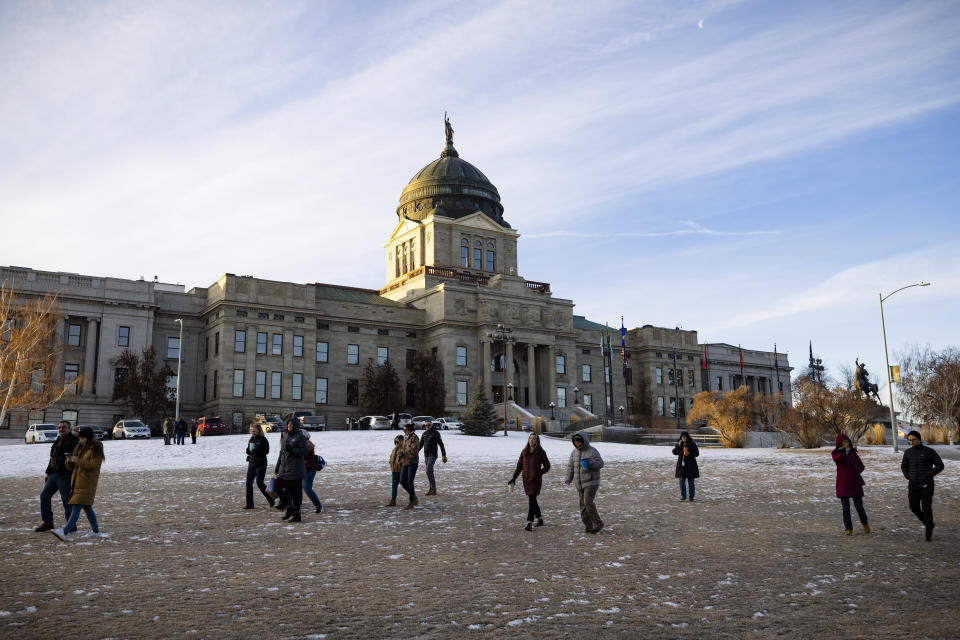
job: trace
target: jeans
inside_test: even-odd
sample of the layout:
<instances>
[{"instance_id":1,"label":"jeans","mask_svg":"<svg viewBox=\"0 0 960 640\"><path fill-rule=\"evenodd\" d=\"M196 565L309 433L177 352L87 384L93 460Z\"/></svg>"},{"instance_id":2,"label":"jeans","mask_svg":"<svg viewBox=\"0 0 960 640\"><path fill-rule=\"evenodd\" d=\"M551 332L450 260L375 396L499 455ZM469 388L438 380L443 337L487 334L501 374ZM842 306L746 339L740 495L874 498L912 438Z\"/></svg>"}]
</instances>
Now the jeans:
<instances>
[{"instance_id":1,"label":"jeans","mask_svg":"<svg viewBox=\"0 0 960 640\"><path fill-rule=\"evenodd\" d=\"M425 471L429 486L430 491L435 492L436 490L436 486L434 474L434 466L437 460L437 456L433 456L429 457L425 457Z\"/></svg>"},{"instance_id":2,"label":"jeans","mask_svg":"<svg viewBox=\"0 0 960 640\"><path fill-rule=\"evenodd\" d=\"M286 480L278 479L276 485L282 503L287 505L288 509L292 507L294 511L299 512L302 504L302 480Z\"/></svg>"},{"instance_id":3,"label":"jeans","mask_svg":"<svg viewBox=\"0 0 960 640\"><path fill-rule=\"evenodd\" d=\"M528 496L528 510L527 521L532 522L535 518L542 519L542 515L538 503L536 494Z\"/></svg>"},{"instance_id":4,"label":"jeans","mask_svg":"<svg viewBox=\"0 0 960 640\"><path fill-rule=\"evenodd\" d=\"M850 497L841 497L843 523L846 530L852 530L852 523L850 507ZM864 508L861 496L854 496L852 499L861 524L865 526L868 522L867 515Z\"/></svg>"},{"instance_id":5,"label":"jeans","mask_svg":"<svg viewBox=\"0 0 960 640\"><path fill-rule=\"evenodd\" d=\"M681 497L684 501L687 497L687 486L689 486L689 499L693 502L695 495L695 478L691 477L687 478L679 478L679 482Z\"/></svg>"},{"instance_id":6,"label":"jeans","mask_svg":"<svg viewBox=\"0 0 960 640\"><path fill-rule=\"evenodd\" d=\"M77 521L80 515L81 509L84 511L90 524L91 528L94 533L99 533L97 518L95 513L91 505L70 505L71 511L67 522L63 529L64 534L68 534L75 530Z\"/></svg>"},{"instance_id":7,"label":"jeans","mask_svg":"<svg viewBox=\"0 0 960 640\"><path fill-rule=\"evenodd\" d=\"M307 471L302 481L302 490L313 503L314 507L318 509L322 507L322 504L317 495L313 489L313 484L317 471Z\"/></svg>"},{"instance_id":8,"label":"jeans","mask_svg":"<svg viewBox=\"0 0 960 640\"><path fill-rule=\"evenodd\" d=\"M68 502L71 493L70 480L70 475L61 473L51 473L45 482L40 497L41 517L43 522L49 524L53 525L53 516L51 500L54 493L59 490L65 514L65 518L69 518L71 512L71 508Z\"/></svg>"},{"instance_id":9,"label":"jeans","mask_svg":"<svg viewBox=\"0 0 960 640\"><path fill-rule=\"evenodd\" d=\"M253 498L253 485L255 480L257 486L260 491L269 502L273 502L266 492L266 485L264 481L266 469L266 465L258 466L248 465L245 483L246 495L246 506L250 507L254 507Z\"/></svg>"},{"instance_id":10,"label":"jeans","mask_svg":"<svg viewBox=\"0 0 960 640\"><path fill-rule=\"evenodd\" d=\"M177 433L176 435L175 433L175 440L174 444L179 445L183 445L184 441L185 435L181 433Z\"/></svg>"},{"instance_id":11,"label":"jeans","mask_svg":"<svg viewBox=\"0 0 960 640\"><path fill-rule=\"evenodd\" d=\"M934 486L932 482L928 482L925 486L910 486L908 490L909 508L925 526L928 530L934 526L932 511L932 500L934 492Z\"/></svg>"},{"instance_id":12,"label":"jeans","mask_svg":"<svg viewBox=\"0 0 960 640\"><path fill-rule=\"evenodd\" d=\"M414 486L414 479L418 468L418 464L414 464L403 467L400 475L400 485L408 492L411 502L417 498Z\"/></svg>"},{"instance_id":13,"label":"jeans","mask_svg":"<svg viewBox=\"0 0 960 640\"><path fill-rule=\"evenodd\" d=\"M587 533L597 531L604 526L595 505L595 497L599 488L596 484L578 489L581 518L586 528Z\"/></svg>"},{"instance_id":14,"label":"jeans","mask_svg":"<svg viewBox=\"0 0 960 640\"><path fill-rule=\"evenodd\" d=\"M400 483L401 472L392 472L392 480L391 499L395 501L397 496L399 483Z\"/></svg>"}]
</instances>

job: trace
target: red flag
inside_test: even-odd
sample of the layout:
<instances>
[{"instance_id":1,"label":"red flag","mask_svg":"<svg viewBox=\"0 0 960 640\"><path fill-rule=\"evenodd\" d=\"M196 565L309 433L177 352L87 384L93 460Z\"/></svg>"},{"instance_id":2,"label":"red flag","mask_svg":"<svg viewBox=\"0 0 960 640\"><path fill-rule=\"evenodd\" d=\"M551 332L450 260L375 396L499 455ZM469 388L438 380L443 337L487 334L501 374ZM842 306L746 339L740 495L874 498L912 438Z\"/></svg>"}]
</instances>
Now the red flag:
<instances>
[{"instance_id":1,"label":"red flag","mask_svg":"<svg viewBox=\"0 0 960 640\"><path fill-rule=\"evenodd\" d=\"M744 365L742 347L741 348L739 344L738 346L739 352L739 360L741 373L742 375Z\"/></svg>"},{"instance_id":2,"label":"red flag","mask_svg":"<svg viewBox=\"0 0 960 640\"><path fill-rule=\"evenodd\" d=\"M702 368L706 370L707 368L707 357L705 344L703 348L702 364Z\"/></svg>"}]
</instances>

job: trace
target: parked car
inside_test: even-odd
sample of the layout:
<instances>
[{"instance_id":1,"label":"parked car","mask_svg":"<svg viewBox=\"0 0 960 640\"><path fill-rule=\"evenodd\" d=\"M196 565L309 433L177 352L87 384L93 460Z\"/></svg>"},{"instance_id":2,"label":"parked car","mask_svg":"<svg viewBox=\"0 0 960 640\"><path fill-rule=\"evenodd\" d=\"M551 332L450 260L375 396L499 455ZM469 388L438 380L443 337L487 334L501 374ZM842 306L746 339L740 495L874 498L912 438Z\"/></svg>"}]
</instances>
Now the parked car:
<instances>
[{"instance_id":1,"label":"parked car","mask_svg":"<svg viewBox=\"0 0 960 640\"><path fill-rule=\"evenodd\" d=\"M439 418L434 421L434 427L438 429L459 429L463 426L459 421L453 418Z\"/></svg>"},{"instance_id":2,"label":"parked car","mask_svg":"<svg viewBox=\"0 0 960 640\"><path fill-rule=\"evenodd\" d=\"M371 429L382 430L391 428L391 420L385 416L365 416L358 421L358 428L362 430L367 430Z\"/></svg>"},{"instance_id":3,"label":"parked car","mask_svg":"<svg viewBox=\"0 0 960 640\"><path fill-rule=\"evenodd\" d=\"M56 424L37 423L29 426L25 434L25 444L48 442L54 442L58 436L58 428Z\"/></svg>"},{"instance_id":4,"label":"parked car","mask_svg":"<svg viewBox=\"0 0 960 640\"><path fill-rule=\"evenodd\" d=\"M210 435L226 435L228 432L228 428L226 424L221 421L220 417L201 417L198 419L197 430L197 436Z\"/></svg>"},{"instance_id":5,"label":"parked car","mask_svg":"<svg viewBox=\"0 0 960 640\"><path fill-rule=\"evenodd\" d=\"M260 426L264 433L269 433L282 431L285 427L285 423L281 421L279 415L275 414L257 414L255 417L254 422Z\"/></svg>"},{"instance_id":6,"label":"parked car","mask_svg":"<svg viewBox=\"0 0 960 640\"><path fill-rule=\"evenodd\" d=\"M302 417L301 421L303 429L310 431L323 431L326 427L326 420L325 416L317 416L311 415Z\"/></svg>"},{"instance_id":7,"label":"parked car","mask_svg":"<svg viewBox=\"0 0 960 640\"><path fill-rule=\"evenodd\" d=\"M141 420L120 420L113 426L112 435L112 439L140 438L149 439L151 436L150 429Z\"/></svg>"},{"instance_id":8,"label":"parked car","mask_svg":"<svg viewBox=\"0 0 960 640\"><path fill-rule=\"evenodd\" d=\"M106 431L101 427L97 425L91 425L79 425L73 429L74 433L78 433L80 429L85 428L89 428L93 430L94 434L94 439L102 441L106 436Z\"/></svg>"},{"instance_id":9,"label":"parked car","mask_svg":"<svg viewBox=\"0 0 960 640\"><path fill-rule=\"evenodd\" d=\"M398 415L399 419L397 427L399 429L403 429L403 427L412 422L412 415L408 413L401 413L397 414L391 414L387 416L393 425L394 415Z\"/></svg>"},{"instance_id":10,"label":"parked car","mask_svg":"<svg viewBox=\"0 0 960 640\"><path fill-rule=\"evenodd\" d=\"M314 416L313 412L308 410L303 410L299 411L295 411L287 414L282 417L282 421L285 426L286 421L293 417L299 419L303 424L303 418L309 416Z\"/></svg>"},{"instance_id":11,"label":"parked car","mask_svg":"<svg viewBox=\"0 0 960 640\"><path fill-rule=\"evenodd\" d=\"M425 429L427 425L432 423L434 420L434 418L430 416L415 416L412 420L415 429Z\"/></svg>"}]
</instances>

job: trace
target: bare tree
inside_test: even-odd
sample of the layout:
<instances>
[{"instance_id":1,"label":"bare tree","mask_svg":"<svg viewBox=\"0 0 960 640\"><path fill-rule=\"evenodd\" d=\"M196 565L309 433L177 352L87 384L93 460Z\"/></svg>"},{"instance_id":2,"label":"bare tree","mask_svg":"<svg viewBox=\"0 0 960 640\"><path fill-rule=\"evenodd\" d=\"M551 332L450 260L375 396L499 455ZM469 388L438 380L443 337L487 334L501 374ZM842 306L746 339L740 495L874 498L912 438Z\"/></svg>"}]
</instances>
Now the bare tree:
<instances>
[{"instance_id":1,"label":"bare tree","mask_svg":"<svg viewBox=\"0 0 960 640\"><path fill-rule=\"evenodd\" d=\"M717 431L720 435L722 444L729 448L740 448L744 446L747 432L754 423L754 412L753 401L749 390L745 385L725 394L719 391L701 392L694 396L694 403L687 418L687 426L703 422Z\"/></svg>"},{"instance_id":2,"label":"bare tree","mask_svg":"<svg viewBox=\"0 0 960 640\"><path fill-rule=\"evenodd\" d=\"M950 444L955 443L954 432L960 425L960 350L952 347L939 352L934 351L929 348L920 349L915 347L910 352L900 355L901 363L901 374L900 393L904 399L906 411L925 422L935 423L945 430Z\"/></svg>"},{"instance_id":3,"label":"bare tree","mask_svg":"<svg viewBox=\"0 0 960 640\"><path fill-rule=\"evenodd\" d=\"M884 412L883 408L872 401L862 398L856 390L839 385L832 388L813 380L807 376L800 376L793 383L793 408L785 410L780 430L795 439L804 448L815 448L829 443L829 437L845 433L854 444L861 439L868 429L881 418Z\"/></svg>"},{"instance_id":4,"label":"bare tree","mask_svg":"<svg viewBox=\"0 0 960 640\"><path fill-rule=\"evenodd\" d=\"M112 400L122 402L128 405L137 417L148 423L169 411L173 403L167 388L167 379L176 374L166 363L160 363L154 346L150 346L139 356L127 348L113 363L117 371Z\"/></svg>"},{"instance_id":5,"label":"bare tree","mask_svg":"<svg viewBox=\"0 0 960 640\"><path fill-rule=\"evenodd\" d=\"M18 294L14 288L0 282L0 425L4 422L9 411L26 411L44 409L58 402L63 396L74 394L84 382L81 376L71 380L64 380L58 366L62 350L56 339L59 309L57 296L49 294L38 298L26 298Z\"/></svg>"}]
</instances>

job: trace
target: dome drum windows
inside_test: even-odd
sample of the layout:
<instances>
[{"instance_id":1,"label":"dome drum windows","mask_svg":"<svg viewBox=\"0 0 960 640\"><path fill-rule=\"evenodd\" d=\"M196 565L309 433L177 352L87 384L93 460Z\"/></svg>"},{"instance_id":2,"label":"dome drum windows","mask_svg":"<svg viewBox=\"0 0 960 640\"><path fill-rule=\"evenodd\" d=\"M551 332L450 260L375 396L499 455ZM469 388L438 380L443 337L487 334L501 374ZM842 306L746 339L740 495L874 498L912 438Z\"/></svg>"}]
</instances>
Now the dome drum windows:
<instances>
[{"instance_id":1,"label":"dome drum windows","mask_svg":"<svg viewBox=\"0 0 960 640\"><path fill-rule=\"evenodd\" d=\"M411 239L396 246L395 271L395 277L399 277L407 273L416 269L416 254L415 239Z\"/></svg>"}]
</instances>

